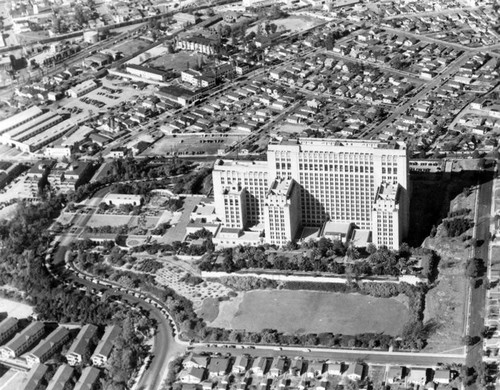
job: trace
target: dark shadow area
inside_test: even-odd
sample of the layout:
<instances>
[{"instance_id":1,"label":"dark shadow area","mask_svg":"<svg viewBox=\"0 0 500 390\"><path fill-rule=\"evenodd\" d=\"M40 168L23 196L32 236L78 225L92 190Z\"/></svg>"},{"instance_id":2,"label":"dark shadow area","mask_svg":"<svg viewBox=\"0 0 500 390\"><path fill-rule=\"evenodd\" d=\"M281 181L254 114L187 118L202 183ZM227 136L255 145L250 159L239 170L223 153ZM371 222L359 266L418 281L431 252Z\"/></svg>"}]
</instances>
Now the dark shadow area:
<instances>
[{"instance_id":1,"label":"dark shadow area","mask_svg":"<svg viewBox=\"0 0 500 390\"><path fill-rule=\"evenodd\" d=\"M411 188L410 201L410 222L409 235L406 242L411 246L416 247L420 246L425 238L429 235L433 226L438 226L443 218L446 216L450 208L450 202L462 192L493 179L493 170L481 170L477 171L443 172L434 173L420 172L414 172L410 173L410 184Z\"/></svg>"}]
</instances>

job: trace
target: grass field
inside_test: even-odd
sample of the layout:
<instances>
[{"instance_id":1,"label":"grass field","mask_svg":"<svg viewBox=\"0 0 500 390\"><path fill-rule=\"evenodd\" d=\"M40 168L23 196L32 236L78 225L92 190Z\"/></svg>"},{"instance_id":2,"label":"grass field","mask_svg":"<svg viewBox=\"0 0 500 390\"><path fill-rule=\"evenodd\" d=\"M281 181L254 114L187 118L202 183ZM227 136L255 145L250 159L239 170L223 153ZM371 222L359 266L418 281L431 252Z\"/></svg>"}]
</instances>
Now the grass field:
<instances>
[{"instance_id":1,"label":"grass field","mask_svg":"<svg viewBox=\"0 0 500 390\"><path fill-rule=\"evenodd\" d=\"M355 334L371 332L398 335L407 321L409 314L407 307L400 299L391 299L377 298L356 294L346 294L309 291L273 291L261 290L238 294L237 298L220 303L218 318L209 324L210 326L237 329L245 329L249 331L260 331L266 328L271 328L288 333L297 334L316 332L329 332L345 334Z\"/></svg>"},{"instance_id":2,"label":"grass field","mask_svg":"<svg viewBox=\"0 0 500 390\"><path fill-rule=\"evenodd\" d=\"M91 227L110 226L120 226L128 224L132 217L129 215L111 215L113 214L100 215L94 214L90 219L86 225Z\"/></svg>"}]
</instances>

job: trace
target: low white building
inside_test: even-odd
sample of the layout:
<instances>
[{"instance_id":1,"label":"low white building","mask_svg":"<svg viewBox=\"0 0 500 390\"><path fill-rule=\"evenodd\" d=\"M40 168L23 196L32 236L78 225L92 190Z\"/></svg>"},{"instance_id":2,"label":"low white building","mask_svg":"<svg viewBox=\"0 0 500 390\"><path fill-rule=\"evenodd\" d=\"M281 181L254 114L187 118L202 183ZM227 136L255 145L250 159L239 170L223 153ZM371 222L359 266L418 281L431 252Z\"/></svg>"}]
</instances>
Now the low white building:
<instances>
[{"instance_id":1,"label":"low white building","mask_svg":"<svg viewBox=\"0 0 500 390\"><path fill-rule=\"evenodd\" d=\"M103 202L109 205L117 206L118 207L124 205L139 206L142 202L142 196L139 195L125 194L110 193L103 198Z\"/></svg>"},{"instance_id":2,"label":"low white building","mask_svg":"<svg viewBox=\"0 0 500 390\"><path fill-rule=\"evenodd\" d=\"M45 157L52 158L60 160L66 158L70 158L71 156L71 148L68 146L53 146L51 147L47 147L44 152Z\"/></svg>"},{"instance_id":3,"label":"low white building","mask_svg":"<svg viewBox=\"0 0 500 390\"><path fill-rule=\"evenodd\" d=\"M92 80L87 80L69 89L66 93L69 97L77 98L82 96L97 88L99 86Z\"/></svg>"}]
</instances>

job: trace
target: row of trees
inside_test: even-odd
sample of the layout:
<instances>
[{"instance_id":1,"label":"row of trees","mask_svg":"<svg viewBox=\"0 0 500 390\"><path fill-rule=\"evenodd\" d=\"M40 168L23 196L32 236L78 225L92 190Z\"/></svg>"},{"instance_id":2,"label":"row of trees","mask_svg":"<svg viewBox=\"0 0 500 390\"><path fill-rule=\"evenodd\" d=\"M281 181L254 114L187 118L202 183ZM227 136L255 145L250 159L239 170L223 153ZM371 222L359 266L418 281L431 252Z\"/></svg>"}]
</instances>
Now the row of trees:
<instances>
[{"instance_id":1,"label":"row of trees","mask_svg":"<svg viewBox=\"0 0 500 390\"><path fill-rule=\"evenodd\" d=\"M263 269L285 271L318 272L326 272L354 277L381 276L399 276L406 273L413 273L418 272L425 277L431 277L437 268L438 257L431 251L414 250L403 244L399 251L392 251L385 247L377 248L370 246L364 259L357 259L362 255L352 246L347 247L339 240L331 240L324 237L317 241L313 241L303 244L303 248L310 249L305 252L301 252L291 256L287 253L282 253L271 251L269 246L264 245L255 247L247 246L241 246L234 248L228 248L207 257L198 265L202 271L216 271L233 272L250 269ZM424 258L421 269L417 270L417 260L411 256L413 252L418 252L420 256ZM345 256L351 261L346 262Z\"/></svg>"}]
</instances>

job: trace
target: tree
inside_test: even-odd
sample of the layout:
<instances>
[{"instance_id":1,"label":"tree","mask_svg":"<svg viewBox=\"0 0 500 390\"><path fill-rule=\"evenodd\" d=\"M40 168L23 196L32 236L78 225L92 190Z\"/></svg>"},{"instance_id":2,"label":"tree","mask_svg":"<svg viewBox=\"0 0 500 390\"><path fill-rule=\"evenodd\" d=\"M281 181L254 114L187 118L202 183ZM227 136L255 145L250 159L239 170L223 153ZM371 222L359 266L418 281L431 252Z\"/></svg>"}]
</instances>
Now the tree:
<instances>
[{"instance_id":1,"label":"tree","mask_svg":"<svg viewBox=\"0 0 500 390\"><path fill-rule=\"evenodd\" d=\"M373 243L369 243L366 248L367 253L371 255L374 255L372 254L376 253L377 249L376 247Z\"/></svg>"},{"instance_id":2,"label":"tree","mask_svg":"<svg viewBox=\"0 0 500 390\"><path fill-rule=\"evenodd\" d=\"M466 265L465 272L466 276L470 278L474 278L474 279L484 275L484 273L486 269L484 262L484 260L480 258L471 258L467 260Z\"/></svg>"}]
</instances>

